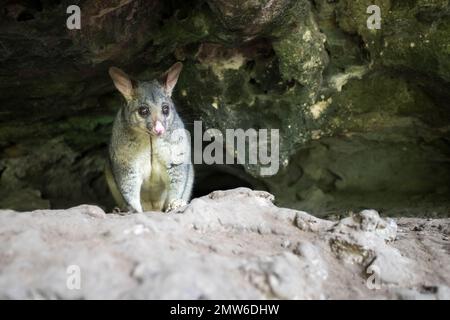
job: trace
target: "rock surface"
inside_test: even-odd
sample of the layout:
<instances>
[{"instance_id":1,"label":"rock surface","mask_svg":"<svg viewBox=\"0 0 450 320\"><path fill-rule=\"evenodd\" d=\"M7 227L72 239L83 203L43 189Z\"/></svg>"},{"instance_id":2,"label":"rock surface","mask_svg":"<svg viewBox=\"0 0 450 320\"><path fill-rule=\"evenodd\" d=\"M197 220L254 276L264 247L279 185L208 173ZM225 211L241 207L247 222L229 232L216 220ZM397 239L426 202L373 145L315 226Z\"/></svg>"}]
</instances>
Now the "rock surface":
<instances>
[{"instance_id":1,"label":"rock surface","mask_svg":"<svg viewBox=\"0 0 450 320\"><path fill-rule=\"evenodd\" d=\"M366 210L337 221L321 220L304 212L276 207L270 193L242 188L227 191L218 191L194 200L187 206L174 213L166 214L154 212L128 215L106 214L97 206L84 205L65 210L40 210L24 213L9 211L0 211L0 298L53 299L201 299L339 299L343 298L450 299L450 219L431 220L407 218L395 219L381 219L376 211ZM80 271L80 290L69 290L72 276Z\"/></svg>"}]
</instances>

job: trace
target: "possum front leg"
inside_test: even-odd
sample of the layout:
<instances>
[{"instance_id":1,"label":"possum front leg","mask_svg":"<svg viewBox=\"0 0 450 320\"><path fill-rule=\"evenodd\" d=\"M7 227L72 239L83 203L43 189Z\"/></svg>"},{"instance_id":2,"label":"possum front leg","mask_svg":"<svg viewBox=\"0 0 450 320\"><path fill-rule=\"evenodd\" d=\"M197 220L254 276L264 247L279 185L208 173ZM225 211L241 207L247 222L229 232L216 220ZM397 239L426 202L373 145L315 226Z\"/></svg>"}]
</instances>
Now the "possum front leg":
<instances>
[{"instance_id":1,"label":"possum front leg","mask_svg":"<svg viewBox=\"0 0 450 320\"><path fill-rule=\"evenodd\" d=\"M126 204L127 208L131 212L135 212L139 213L143 212L140 199L140 192L143 180L141 174L136 170L132 168L118 165L118 164L112 163L113 171L114 178L117 186Z\"/></svg>"},{"instance_id":2,"label":"possum front leg","mask_svg":"<svg viewBox=\"0 0 450 320\"><path fill-rule=\"evenodd\" d=\"M168 174L170 178L168 195L166 203L166 212L174 210L178 208L187 204L190 198L192 190L193 174L193 168L192 164L187 164L183 163L178 165L172 165L168 170Z\"/></svg>"}]
</instances>

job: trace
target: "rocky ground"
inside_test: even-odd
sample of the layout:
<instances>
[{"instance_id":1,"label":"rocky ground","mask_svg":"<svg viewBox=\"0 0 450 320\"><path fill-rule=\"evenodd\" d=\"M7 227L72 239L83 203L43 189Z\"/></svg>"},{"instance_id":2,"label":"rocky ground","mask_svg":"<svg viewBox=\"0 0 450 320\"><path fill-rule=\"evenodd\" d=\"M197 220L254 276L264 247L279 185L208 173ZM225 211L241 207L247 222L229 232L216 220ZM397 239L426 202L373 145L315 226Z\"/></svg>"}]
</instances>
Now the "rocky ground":
<instances>
[{"instance_id":1,"label":"rocky ground","mask_svg":"<svg viewBox=\"0 0 450 320\"><path fill-rule=\"evenodd\" d=\"M450 219L380 218L375 210L365 210L337 221L319 219L304 212L277 207L272 202L274 196L265 192L241 188L228 191L217 191L192 201L188 206L169 214L151 212L131 215L106 214L100 207L84 205L65 210L40 210L23 213L8 210L0 211L0 297L14 299L94 299L99 298L114 299L201 299L385 299L450 299ZM76 278L79 270L80 282Z\"/></svg>"}]
</instances>

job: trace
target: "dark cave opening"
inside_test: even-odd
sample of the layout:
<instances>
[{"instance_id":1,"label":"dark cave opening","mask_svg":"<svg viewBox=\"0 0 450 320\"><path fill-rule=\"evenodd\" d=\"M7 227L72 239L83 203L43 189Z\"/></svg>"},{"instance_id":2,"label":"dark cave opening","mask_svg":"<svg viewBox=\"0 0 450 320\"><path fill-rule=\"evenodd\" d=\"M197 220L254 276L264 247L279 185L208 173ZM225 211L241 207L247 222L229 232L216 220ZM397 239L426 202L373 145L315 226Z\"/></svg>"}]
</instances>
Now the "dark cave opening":
<instances>
[{"instance_id":1,"label":"dark cave opening","mask_svg":"<svg viewBox=\"0 0 450 320\"><path fill-rule=\"evenodd\" d=\"M244 171L242 167L238 165L215 165L211 166L205 165L197 165L195 175L196 176L193 191L192 198L195 198L207 195L213 191L222 190L227 190L242 187L250 188L251 189L265 190L268 188Z\"/></svg>"},{"instance_id":2,"label":"dark cave opening","mask_svg":"<svg viewBox=\"0 0 450 320\"><path fill-rule=\"evenodd\" d=\"M25 12L20 13L17 18L17 21L27 21L32 20L34 19L34 15L31 13L27 11L23 11Z\"/></svg>"}]
</instances>

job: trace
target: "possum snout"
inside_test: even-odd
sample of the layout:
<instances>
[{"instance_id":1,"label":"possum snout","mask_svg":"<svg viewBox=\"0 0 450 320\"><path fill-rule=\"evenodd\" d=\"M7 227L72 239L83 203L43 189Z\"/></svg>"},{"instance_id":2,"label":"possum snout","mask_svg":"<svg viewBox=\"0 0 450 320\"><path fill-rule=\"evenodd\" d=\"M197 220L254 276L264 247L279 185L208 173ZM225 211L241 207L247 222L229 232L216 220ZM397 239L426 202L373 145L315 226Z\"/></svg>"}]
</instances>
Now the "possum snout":
<instances>
[{"instance_id":1,"label":"possum snout","mask_svg":"<svg viewBox=\"0 0 450 320\"><path fill-rule=\"evenodd\" d=\"M165 129L162 123L160 122L162 121L157 120L154 125L153 128L154 133L159 136L163 134L165 131Z\"/></svg>"}]
</instances>

